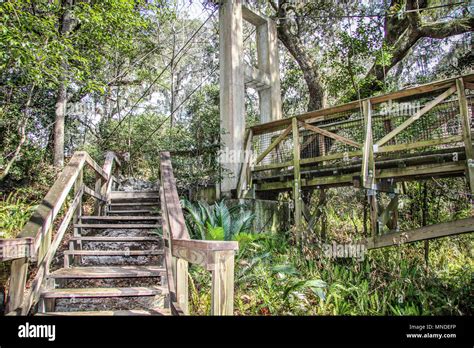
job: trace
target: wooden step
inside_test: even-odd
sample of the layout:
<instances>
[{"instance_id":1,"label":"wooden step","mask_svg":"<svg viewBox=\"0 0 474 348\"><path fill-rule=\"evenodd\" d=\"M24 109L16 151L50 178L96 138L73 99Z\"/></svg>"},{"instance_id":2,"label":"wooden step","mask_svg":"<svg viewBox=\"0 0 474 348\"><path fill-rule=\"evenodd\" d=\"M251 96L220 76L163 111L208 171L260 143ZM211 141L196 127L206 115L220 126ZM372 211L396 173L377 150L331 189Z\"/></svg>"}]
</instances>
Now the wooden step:
<instances>
[{"instance_id":1,"label":"wooden step","mask_svg":"<svg viewBox=\"0 0 474 348\"><path fill-rule=\"evenodd\" d=\"M82 224L74 224L75 229L76 228L93 229L155 229L161 226L158 224L84 224L80 223Z\"/></svg>"},{"instance_id":2,"label":"wooden step","mask_svg":"<svg viewBox=\"0 0 474 348\"><path fill-rule=\"evenodd\" d=\"M105 311L83 311L61 312L55 312L37 313L34 315L41 316L170 316L171 314L170 309L154 308L156 309L144 310L127 310Z\"/></svg>"},{"instance_id":3,"label":"wooden step","mask_svg":"<svg viewBox=\"0 0 474 348\"><path fill-rule=\"evenodd\" d=\"M158 211L148 210L121 210L113 211L115 210L110 210L109 209L108 214L122 214L126 215L131 214L158 214Z\"/></svg>"},{"instance_id":4,"label":"wooden step","mask_svg":"<svg viewBox=\"0 0 474 348\"><path fill-rule=\"evenodd\" d=\"M63 268L53 272L48 275L49 278L60 279L66 279L71 278L76 279L95 278L93 279L116 278L148 277L156 277L165 275L166 273L165 268L158 266L99 266L97 267L79 267Z\"/></svg>"},{"instance_id":5,"label":"wooden step","mask_svg":"<svg viewBox=\"0 0 474 348\"><path fill-rule=\"evenodd\" d=\"M123 215L121 216L81 216L80 219L83 220L105 221L113 221L111 222L118 221L116 222L125 221L135 221L156 220L160 220L160 216L127 216Z\"/></svg>"},{"instance_id":6,"label":"wooden step","mask_svg":"<svg viewBox=\"0 0 474 348\"><path fill-rule=\"evenodd\" d=\"M110 199L113 200L120 200L129 199L133 200L138 199L154 199L158 200L160 196L160 195L159 191L132 191L128 192L124 191L112 191L110 194Z\"/></svg>"},{"instance_id":7,"label":"wooden step","mask_svg":"<svg viewBox=\"0 0 474 348\"><path fill-rule=\"evenodd\" d=\"M74 255L81 256L145 256L162 255L164 250L67 250L63 252L65 256L70 256Z\"/></svg>"},{"instance_id":8,"label":"wooden step","mask_svg":"<svg viewBox=\"0 0 474 348\"><path fill-rule=\"evenodd\" d=\"M159 237L136 236L138 237L120 236L115 237L105 236L83 236L79 237L71 237L69 241L95 242L159 242L163 239Z\"/></svg>"},{"instance_id":9,"label":"wooden step","mask_svg":"<svg viewBox=\"0 0 474 348\"><path fill-rule=\"evenodd\" d=\"M152 296L166 294L168 293L168 289L160 286L154 286L152 287L137 287L115 288L77 288L55 289L49 290L42 293L42 297L47 299L52 298L94 298L117 297Z\"/></svg>"},{"instance_id":10,"label":"wooden step","mask_svg":"<svg viewBox=\"0 0 474 348\"><path fill-rule=\"evenodd\" d=\"M109 207L113 207L118 206L116 207L125 206L159 206L160 203L158 202L144 202L138 201L138 202L112 203L109 204Z\"/></svg>"}]
</instances>

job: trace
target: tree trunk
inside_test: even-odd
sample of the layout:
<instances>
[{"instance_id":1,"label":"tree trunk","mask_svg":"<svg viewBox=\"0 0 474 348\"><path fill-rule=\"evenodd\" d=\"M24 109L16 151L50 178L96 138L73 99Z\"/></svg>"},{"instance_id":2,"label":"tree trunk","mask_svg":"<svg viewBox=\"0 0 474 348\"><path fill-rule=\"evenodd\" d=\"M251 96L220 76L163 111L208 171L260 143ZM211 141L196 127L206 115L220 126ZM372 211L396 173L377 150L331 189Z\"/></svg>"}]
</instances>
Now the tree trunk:
<instances>
[{"instance_id":1,"label":"tree trunk","mask_svg":"<svg viewBox=\"0 0 474 348\"><path fill-rule=\"evenodd\" d=\"M24 110L23 114L23 118L19 126L19 131L20 139L11 159L7 164L2 174L0 174L0 181L4 180L10 172L11 168L18 158L22 147L26 140L26 129L29 116L28 114L35 86L33 85L30 90L30 91Z\"/></svg>"},{"instance_id":2,"label":"tree trunk","mask_svg":"<svg viewBox=\"0 0 474 348\"><path fill-rule=\"evenodd\" d=\"M67 99L67 86L66 82L67 70L67 60L63 58L62 67L62 73L59 79L58 91L56 100L54 136L53 163L55 167L60 168L64 166L64 145L65 123L65 118ZM73 5L73 0L63 0L62 5L64 9L60 24L61 28L61 36L65 37L71 30L74 23L71 13L71 9Z\"/></svg>"},{"instance_id":3,"label":"tree trunk","mask_svg":"<svg viewBox=\"0 0 474 348\"><path fill-rule=\"evenodd\" d=\"M54 166L59 168L63 167L64 163L64 145L65 123L65 115L67 99L66 88L64 80L62 78L58 87L58 92L56 102L55 118L54 135L54 141L53 162Z\"/></svg>"},{"instance_id":4,"label":"tree trunk","mask_svg":"<svg viewBox=\"0 0 474 348\"><path fill-rule=\"evenodd\" d=\"M286 9L286 2L281 2L278 7L277 16L279 19L277 30L278 37L298 64L303 73L304 78L308 89L309 99L307 110L311 111L319 109L325 106L324 103L325 97L324 88L321 82L321 79L319 71L319 66L315 60L310 55L307 51L299 36L292 33L290 29L290 24L287 19L288 15Z\"/></svg>"}]
</instances>

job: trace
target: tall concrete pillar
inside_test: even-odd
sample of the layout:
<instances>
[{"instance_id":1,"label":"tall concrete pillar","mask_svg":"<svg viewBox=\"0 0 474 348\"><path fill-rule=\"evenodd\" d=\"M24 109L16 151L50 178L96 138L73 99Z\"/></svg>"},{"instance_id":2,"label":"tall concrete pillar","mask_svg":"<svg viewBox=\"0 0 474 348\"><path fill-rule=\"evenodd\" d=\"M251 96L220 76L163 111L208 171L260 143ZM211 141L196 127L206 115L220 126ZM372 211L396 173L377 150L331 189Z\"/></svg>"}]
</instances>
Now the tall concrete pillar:
<instances>
[{"instance_id":1,"label":"tall concrete pillar","mask_svg":"<svg viewBox=\"0 0 474 348\"><path fill-rule=\"evenodd\" d=\"M260 116L260 122L263 123L277 120L282 118L281 105L280 75L279 68L279 57L276 25L274 21L270 20L266 20L264 23L257 26L257 43L258 65L258 69L266 74L269 77L270 87L259 90Z\"/></svg>"},{"instance_id":2,"label":"tall concrete pillar","mask_svg":"<svg viewBox=\"0 0 474 348\"><path fill-rule=\"evenodd\" d=\"M220 187L221 195L230 196L232 190L236 188L238 181L238 177L244 156L242 155L245 130L245 87L255 88L259 93L260 119L261 123L282 119L281 105L278 43L276 25L271 19L256 13L242 4L242 0L221 0L219 12L220 46L220 104L221 138L224 154L238 154L233 158L229 156L221 156L220 161L223 178ZM243 32L242 23L243 19L256 27L256 32L258 67L250 66L243 61Z\"/></svg>"},{"instance_id":3,"label":"tall concrete pillar","mask_svg":"<svg viewBox=\"0 0 474 348\"><path fill-rule=\"evenodd\" d=\"M222 150L229 153L229 150L239 150L243 149L243 145L245 130L245 99L243 61L242 4L241 0L223 0L219 9L220 70L220 109L221 131L221 142L224 147ZM221 183L221 192L223 196L229 196L231 191L236 188L240 163L233 161L227 156L221 156L221 164L223 179Z\"/></svg>"}]
</instances>

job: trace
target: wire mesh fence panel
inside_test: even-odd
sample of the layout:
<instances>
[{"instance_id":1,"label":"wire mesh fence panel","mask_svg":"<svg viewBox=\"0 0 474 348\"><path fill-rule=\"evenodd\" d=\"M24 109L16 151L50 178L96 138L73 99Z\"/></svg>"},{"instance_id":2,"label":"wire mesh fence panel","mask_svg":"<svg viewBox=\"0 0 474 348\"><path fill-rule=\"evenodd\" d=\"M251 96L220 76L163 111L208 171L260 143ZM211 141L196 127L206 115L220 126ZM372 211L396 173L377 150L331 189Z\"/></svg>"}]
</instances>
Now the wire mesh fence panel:
<instances>
[{"instance_id":1,"label":"wire mesh fence panel","mask_svg":"<svg viewBox=\"0 0 474 348\"><path fill-rule=\"evenodd\" d=\"M440 91L411 97L400 100L391 100L373 105L371 110L373 143L378 145L374 148L376 161L432 155L449 151L462 152L462 121L456 92L427 111L422 110L439 97ZM299 130L301 171L326 171L335 167L355 168L361 164L363 148L366 135L366 126L362 108L357 107L351 110L324 115L324 120L305 122L321 130L301 126ZM259 176L272 175L281 175L283 171L292 171L293 151L293 136L290 131L264 158L257 166L263 166L273 164L282 164L271 168L261 167ZM264 152L285 130L280 130L257 135L254 140L254 151L257 156ZM471 119L471 128L474 129L474 91L466 90L468 109ZM325 131L332 133L321 134Z\"/></svg>"},{"instance_id":2,"label":"wire mesh fence panel","mask_svg":"<svg viewBox=\"0 0 474 348\"><path fill-rule=\"evenodd\" d=\"M342 166L352 161L360 159L360 156L355 154L360 148L350 145L345 142L307 130L301 133L303 140L301 148L301 159L305 160L314 159L317 164L321 167L334 166ZM331 115L331 119L311 124L346 139L362 145L364 137L363 120L359 109ZM312 161L306 161L311 163Z\"/></svg>"},{"instance_id":3,"label":"wire mesh fence panel","mask_svg":"<svg viewBox=\"0 0 474 348\"><path fill-rule=\"evenodd\" d=\"M293 140L291 132L290 132L256 165L264 165L282 163L293 160ZM278 139L278 137L285 131L276 131L274 132L266 133L254 136L253 147L253 152L256 158L261 155L264 151L268 149L271 144Z\"/></svg>"},{"instance_id":4,"label":"wire mesh fence panel","mask_svg":"<svg viewBox=\"0 0 474 348\"><path fill-rule=\"evenodd\" d=\"M457 141L453 141L453 136L459 136L463 133L459 111L459 104L457 99L453 98L438 104L429 111L419 117L389 140L384 142L381 146L402 145L394 151L389 153L383 152L375 157L392 157L397 158L403 156L407 153L421 155L426 154L438 149L445 149L459 146ZM387 113L383 105L375 108L373 113L372 130L374 143L376 143L406 122L421 110L423 106L415 101L410 108L393 108ZM428 147L426 145L428 141L432 141ZM446 141L435 141L444 139ZM421 146L416 146L418 142Z\"/></svg>"}]
</instances>

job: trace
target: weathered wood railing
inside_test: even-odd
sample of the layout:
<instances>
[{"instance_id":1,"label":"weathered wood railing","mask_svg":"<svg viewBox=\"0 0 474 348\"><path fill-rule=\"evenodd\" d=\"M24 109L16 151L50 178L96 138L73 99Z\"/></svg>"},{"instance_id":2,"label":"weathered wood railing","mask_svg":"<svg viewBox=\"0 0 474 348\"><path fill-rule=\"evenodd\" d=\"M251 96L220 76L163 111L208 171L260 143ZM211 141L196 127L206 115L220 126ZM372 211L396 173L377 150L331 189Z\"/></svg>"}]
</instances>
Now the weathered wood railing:
<instances>
[{"instance_id":1,"label":"weathered wood railing","mask_svg":"<svg viewBox=\"0 0 474 348\"><path fill-rule=\"evenodd\" d=\"M251 182L251 172L264 176L276 171L288 170L294 167L331 167L336 166L343 167L359 162L361 182L364 187L370 187L374 168L371 157L377 162L407 153L423 156L437 150L445 150L457 146L462 148L467 162L472 161L473 156L470 120L474 103L473 94L466 96L465 89L472 90L474 85L474 74L458 77L345 104L255 126L249 128L250 136L245 146L252 149L254 153L243 166L252 169L242 171L239 184ZM354 176L337 178L332 175L323 175L320 179L306 181L305 185L312 186L352 183ZM260 190L292 188L291 181L280 181L274 185L261 185ZM466 172L472 172L474 167L470 166ZM386 173L382 177L389 177L391 173Z\"/></svg>"},{"instance_id":2,"label":"weathered wood railing","mask_svg":"<svg viewBox=\"0 0 474 348\"><path fill-rule=\"evenodd\" d=\"M238 242L224 241L213 241L191 240L188 233L178 195L169 152L161 152L161 187L160 191L161 199L163 235L165 254L165 262L167 271L170 296L170 304L173 315L189 314L188 277L188 263L200 265L212 273L211 315L233 315L234 275L234 256L238 246Z\"/></svg>"},{"instance_id":3,"label":"weathered wood railing","mask_svg":"<svg viewBox=\"0 0 474 348\"><path fill-rule=\"evenodd\" d=\"M104 165L100 167L86 152L79 151L74 154L31 217L17 238L6 240L0 239L1 255L0 261L12 260L10 279L7 301L7 315L24 315L28 314L32 306L37 302L41 288L47 285L45 281L52 260L71 222L76 222L82 214L82 200L84 193L96 198L96 211L100 212L107 201L112 187L114 163L120 167L120 163L113 152L107 152ZM83 183L84 168L91 168L96 174L95 188L91 189ZM35 262L37 266L35 277L28 288L26 286L28 278L28 267L30 262ZM55 230L55 224L62 209L66 210L57 228ZM66 206L67 198L73 192L73 199L69 206Z\"/></svg>"},{"instance_id":4,"label":"weathered wood railing","mask_svg":"<svg viewBox=\"0 0 474 348\"><path fill-rule=\"evenodd\" d=\"M245 197L252 190L259 192L270 191L293 190L295 224L298 228L305 210L301 195L303 189L352 185L365 189L369 200L372 237L376 236L385 224L391 230L396 230L395 209L398 199L393 183L423 177L465 176L474 195L474 152L472 138L474 115L474 73L348 103L250 127L245 142L245 159L242 165L237 186L237 198ZM395 196L384 211L378 212L377 192L385 192Z\"/></svg>"}]
</instances>

